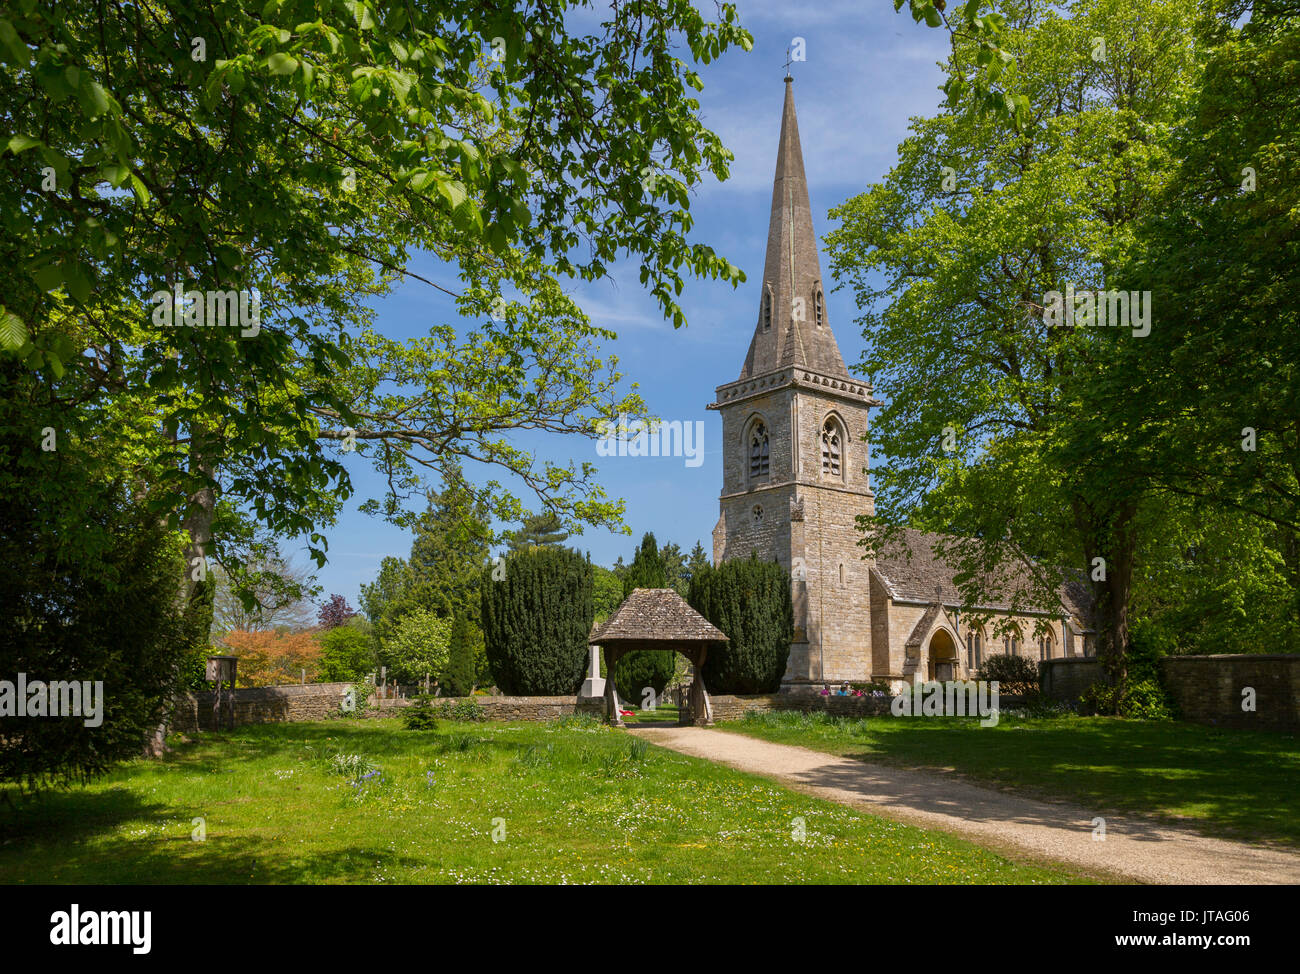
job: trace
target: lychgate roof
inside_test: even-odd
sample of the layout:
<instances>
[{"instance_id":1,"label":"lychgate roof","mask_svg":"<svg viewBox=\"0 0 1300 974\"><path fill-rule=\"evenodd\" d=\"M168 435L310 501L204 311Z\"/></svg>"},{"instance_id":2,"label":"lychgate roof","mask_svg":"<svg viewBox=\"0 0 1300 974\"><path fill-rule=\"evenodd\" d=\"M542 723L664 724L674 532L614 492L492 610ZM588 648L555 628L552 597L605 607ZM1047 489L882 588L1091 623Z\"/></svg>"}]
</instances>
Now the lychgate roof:
<instances>
[{"instance_id":1,"label":"lychgate roof","mask_svg":"<svg viewBox=\"0 0 1300 974\"><path fill-rule=\"evenodd\" d=\"M728 642L728 637L690 606L678 593L671 589L639 589L634 590L605 622L593 628L588 644L606 646L620 642Z\"/></svg>"}]
</instances>

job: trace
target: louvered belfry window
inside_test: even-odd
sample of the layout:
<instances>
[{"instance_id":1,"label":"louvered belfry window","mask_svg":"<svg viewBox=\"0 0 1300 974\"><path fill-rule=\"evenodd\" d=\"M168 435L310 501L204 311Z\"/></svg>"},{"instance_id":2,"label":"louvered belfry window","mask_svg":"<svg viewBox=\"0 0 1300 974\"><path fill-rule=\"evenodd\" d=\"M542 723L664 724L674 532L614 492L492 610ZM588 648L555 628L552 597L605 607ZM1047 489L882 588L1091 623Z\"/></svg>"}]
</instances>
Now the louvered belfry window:
<instances>
[{"instance_id":1,"label":"louvered belfry window","mask_svg":"<svg viewBox=\"0 0 1300 974\"><path fill-rule=\"evenodd\" d=\"M842 444L840 431L838 426L833 420L829 420L825 423L822 433L822 472L834 476L841 476L841 454Z\"/></svg>"},{"instance_id":2,"label":"louvered belfry window","mask_svg":"<svg viewBox=\"0 0 1300 974\"><path fill-rule=\"evenodd\" d=\"M761 313L763 331L770 329L772 321L772 292L770 286L765 286L763 293Z\"/></svg>"},{"instance_id":3,"label":"louvered belfry window","mask_svg":"<svg viewBox=\"0 0 1300 974\"><path fill-rule=\"evenodd\" d=\"M767 432L763 423L759 423L754 426L751 438L750 473L751 477L759 477L766 476L769 471L769 441Z\"/></svg>"}]
</instances>

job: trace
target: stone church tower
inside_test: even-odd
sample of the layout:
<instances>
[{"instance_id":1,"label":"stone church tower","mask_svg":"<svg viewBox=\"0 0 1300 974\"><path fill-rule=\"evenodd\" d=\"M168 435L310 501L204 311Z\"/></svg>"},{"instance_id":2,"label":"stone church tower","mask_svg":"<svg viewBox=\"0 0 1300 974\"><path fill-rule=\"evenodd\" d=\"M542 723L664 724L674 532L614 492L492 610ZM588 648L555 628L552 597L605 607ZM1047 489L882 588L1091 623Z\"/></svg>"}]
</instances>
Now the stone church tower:
<instances>
[{"instance_id":1,"label":"stone church tower","mask_svg":"<svg viewBox=\"0 0 1300 974\"><path fill-rule=\"evenodd\" d=\"M752 555L776 560L792 574L795 633L784 684L789 685L863 679L873 672L869 564L862 560L855 517L875 511L868 476L868 409L875 404L869 386L848 374L828 321L790 78L786 76L784 104L771 207L769 233L755 330L739 379L716 388L715 408L722 415L723 473L719 519L713 533L714 563Z\"/></svg>"}]
</instances>

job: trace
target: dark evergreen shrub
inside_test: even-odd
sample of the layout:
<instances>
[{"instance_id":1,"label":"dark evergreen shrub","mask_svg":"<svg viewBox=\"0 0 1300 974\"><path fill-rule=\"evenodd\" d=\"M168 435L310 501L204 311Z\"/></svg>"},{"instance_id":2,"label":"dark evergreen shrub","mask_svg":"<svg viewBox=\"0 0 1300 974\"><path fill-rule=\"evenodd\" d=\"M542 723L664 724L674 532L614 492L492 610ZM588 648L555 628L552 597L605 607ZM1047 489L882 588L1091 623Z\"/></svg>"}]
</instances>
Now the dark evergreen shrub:
<instances>
[{"instance_id":1,"label":"dark evergreen shrub","mask_svg":"<svg viewBox=\"0 0 1300 974\"><path fill-rule=\"evenodd\" d=\"M661 696L665 687L675 671L678 654L674 652L645 650L627 653L618 662L615 668L615 683L620 699L639 707L645 699L645 688L649 687L653 689L656 701Z\"/></svg>"},{"instance_id":2,"label":"dark evergreen shrub","mask_svg":"<svg viewBox=\"0 0 1300 974\"><path fill-rule=\"evenodd\" d=\"M553 547L536 547L507 555L503 579L493 581L491 567L485 569L482 581L482 618L486 650L495 683L505 694L532 695L573 695L581 686L588 656L587 643L593 617L591 566L582 555L573 550Z\"/></svg>"},{"instance_id":3,"label":"dark evergreen shrub","mask_svg":"<svg viewBox=\"0 0 1300 974\"><path fill-rule=\"evenodd\" d=\"M434 705L434 698L427 694L420 694L408 705L399 711L399 717L404 728L410 730L434 730L437 726L438 713Z\"/></svg>"},{"instance_id":4,"label":"dark evergreen shrub","mask_svg":"<svg viewBox=\"0 0 1300 974\"><path fill-rule=\"evenodd\" d=\"M474 642L472 634L472 624L469 619L463 616L455 616L450 635L449 656L447 666L440 676L439 681L444 694L455 696L465 696L473 693L476 671L474 655Z\"/></svg>"},{"instance_id":5,"label":"dark evergreen shrub","mask_svg":"<svg viewBox=\"0 0 1300 974\"><path fill-rule=\"evenodd\" d=\"M1039 676L1037 662L1019 655L1007 654L995 654L986 657L976 676L979 681L999 681L999 693L1031 695L1039 691Z\"/></svg>"},{"instance_id":6,"label":"dark evergreen shrub","mask_svg":"<svg viewBox=\"0 0 1300 974\"><path fill-rule=\"evenodd\" d=\"M48 529L55 516L41 506L49 501L33 490L0 491L0 601L8 621L0 645L0 679L15 681L21 672L29 682L76 682L78 696L89 683L93 706L95 682L103 683L98 726L86 726L87 716L40 717L0 716L0 780L29 788L88 780L109 770L115 762L138 756L169 712L173 695L195 679L196 647L204 646L211 617L211 593L200 591L189 612L179 598L187 569L179 536L160 525L157 515L136 504L122 486L85 486L82 535L70 540ZM80 474L72 468L62 475L72 480ZM71 703L72 688L60 698Z\"/></svg>"},{"instance_id":7,"label":"dark evergreen shrub","mask_svg":"<svg viewBox=\"0 0 1300 974\"><path fill-rule=\"evenodd\" d=\"M778 564L751 559L726 562L717 567L705 566L692 578L688 602L702 615L729 637L730 641L724 648L711 647L703 669L705 687L711 693L749 694L775 692L785 672L793 633L793 618L790 575Z\"/></svg>"}]
</instances>

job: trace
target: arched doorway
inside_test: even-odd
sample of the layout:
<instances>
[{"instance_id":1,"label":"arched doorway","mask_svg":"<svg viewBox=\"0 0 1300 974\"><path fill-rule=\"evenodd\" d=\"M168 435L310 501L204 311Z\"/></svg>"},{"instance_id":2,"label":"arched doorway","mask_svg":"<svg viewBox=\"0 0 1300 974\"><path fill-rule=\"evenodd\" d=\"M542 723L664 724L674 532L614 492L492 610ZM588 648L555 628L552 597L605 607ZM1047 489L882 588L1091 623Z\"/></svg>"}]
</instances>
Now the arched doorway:
<instances>
[{"instance_id":1,"label":"arched doorway","mask_svg":"<svg viewBox=\"0 0 1300 974\"><path fill-rule=\"evenodd\" d=\"M957 675L958 661L957 645L951 634L944 628L935 631L930 640L928 658L928 680L947 681L955 679Z\"/></svg>"}]
</instances>

